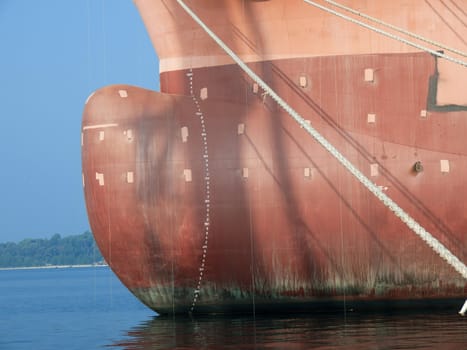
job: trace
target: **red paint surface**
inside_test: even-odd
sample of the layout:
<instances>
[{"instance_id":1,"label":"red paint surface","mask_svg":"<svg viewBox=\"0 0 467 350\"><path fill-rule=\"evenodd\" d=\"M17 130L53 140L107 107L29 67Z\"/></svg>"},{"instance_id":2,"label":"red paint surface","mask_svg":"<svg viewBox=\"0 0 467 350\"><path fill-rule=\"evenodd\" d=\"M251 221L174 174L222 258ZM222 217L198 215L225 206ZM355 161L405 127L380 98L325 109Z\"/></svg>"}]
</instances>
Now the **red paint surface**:
<instances>
[{"instance_id":1,"label":"red paint surface","mask_svg":"<svg viewBox=\"0 0 467 350\"><path fill-rule=\"evenodd\" d=\"M465 297L466 282L363 187L268 97L253 93L252 82L237 67L229 65L193 70L193 89L204 115L209 148L210 196L210 218L209 241L198 306L214 305L220 308L257 303L305 302L346 298L361 300ZM153 309L161 311L188 311L199 277L205 237L205 177L201 127L186 71L175 71L161 75L161 94L127 86L113 86L97 91L85 107L82 127L113 123L119 126L83 130L83 172L87 207L92 229L103 255L124 284ZM465 262L467 224L464 203L467 191L464 179L467 169L464 135L467 121L467 111L428 111L428 118L420 118L420 111L427 108L429 81L435 70L435 59L427 54L399 54L326 57L255 63L250 66L339 150L378 185L387 188L386 193L457 256ZM368 67L377 67L374 83L363 82L363 70ZM450 160L450 173L440 173L440 159ZM370 177L370 164L379 164L379 176ZM189 131L188 142L182 143L181 130L185 125ZM192 182L185 182L183 169L192 169ZM208 87L208 100L199 100L199 90ZM298 83L303 74L311 84L303 89ZM105 185L99 186L95 173L104 173ZM417 174L412 169L418 160L425 170ZM127 171L134 172L134 184L126 183ZM376 124L367 123L367 113L376 114ZM244 135L236 132L239 123L246 125ZM128 98L119 97L118 89L127 89ZM304 177L304 168L311 168L311 178ZM133 138L130 142L124 132L132 129ZM99 132L103 129L106 138L99 142ZM248 168L248 178L243 177L243 168Z\"/></svg>"}]
</instances>

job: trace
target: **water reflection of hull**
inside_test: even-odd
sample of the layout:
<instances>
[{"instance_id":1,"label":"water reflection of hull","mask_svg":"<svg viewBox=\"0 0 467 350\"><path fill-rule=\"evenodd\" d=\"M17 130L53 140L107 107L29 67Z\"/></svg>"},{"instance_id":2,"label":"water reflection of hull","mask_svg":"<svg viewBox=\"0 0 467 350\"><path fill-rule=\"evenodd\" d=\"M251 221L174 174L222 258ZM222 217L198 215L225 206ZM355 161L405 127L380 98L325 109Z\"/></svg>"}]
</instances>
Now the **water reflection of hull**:
<instances>
[{"instance_id":1,"label":"water reflection of hull","mask_svg":"<svg viewBox=\"0 0 467 350\"><path fill-rule=\"evenodd\" d=\"M293 317L276 316L260 317L217 317L190 319L186 318L156 318L132 328L124 341L114 343L113 346L129 349L165 349L169 348L184 349L198 349L202 348L217 349L309 349L313 348L328 349L354 349L411 348L430 349L435 348L456 350L462 348L466 341L464 319L437 310L435 314L431 313L408 313L388 312L383 315L343 313L329 315L321 314L310 316L297 315Z\"/></svg>"},{"instance_id":2,"label":"water reflection of hull","mask_svg":"<svg viewBox=\"0 0 467 350\"><path fill-rule=\"evenodd\" d=\"M226 63L216 48L214 56L179 46L180 53L155 34L151 22L151 2L137 1L162 61L161 94L123 85L107 87L96 92L87 102L83 119L83 174L87 207L92 228L104 258L127 287L148 306L160 312L187 312L195 306L197 311L225 311L295 307L301 309L329 302L448 298L463 298L467 283L363 187L265 95L238 67ZM440 79L440 62L428 53L408 51L384 40L367 46L334 53L328 41L321 56L310 48L310 56L296 54L297 46L291 43L291 53L275 52L283 48L268 42L242 52L245 57L265 51L264 56L284 58L253 60L249 65L375 183L464 262L467 226L463 201L467 194L464 178L467 171L467 159L464 145L467 111L458 94L449 94L450 79ZM185 43L192 24L179 12L182 21L167 24L167 35ZM214 22L227 41L237 48L241 43L229 37L220 23ZM238 23L237 31L251 32L248 21ZM208 39L198 32L197 42L206 49ZM224 1L235 20L235 1ZM443 98L454 103L439 105L439 91L447 92ZM206 1L212 11L222 11L222 7ZM176 10L176 4L171 3L158 11ZM244 6L274 6L269 1ZM177 54L193 58L191 67L188 59L176 60ZM423 4L418 16L429 16ZM258 42L259 29L249 39ZM271 23L264 19L264 28L270 28Z\"/></svg>"}]
</instances>

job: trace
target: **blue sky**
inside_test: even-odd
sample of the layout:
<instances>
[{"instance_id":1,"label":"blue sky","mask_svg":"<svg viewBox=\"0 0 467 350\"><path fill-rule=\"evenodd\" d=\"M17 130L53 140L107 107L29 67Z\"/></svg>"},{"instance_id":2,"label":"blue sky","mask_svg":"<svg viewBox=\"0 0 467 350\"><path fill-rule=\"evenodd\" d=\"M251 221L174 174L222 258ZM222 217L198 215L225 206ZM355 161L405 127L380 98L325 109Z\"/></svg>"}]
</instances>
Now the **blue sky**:
<instances>
[{"instance_id":1,"label":"blue sky","mask_svg":"<svg viewBox=\"0 0 467 350\"><path fill-rule=\"evenodd\" d=\"M56 233L63 235L79 234L89 229L84 200L81 176L80 132L82 112L85 100L91 92L103 86L116 83L124 83L159 90L157 58L136 8L131 0L0 0L0 104L2 124L0 142L0 189L0 242L19 241L25 238L47 238Z\"/></svg>"}]
</instances>

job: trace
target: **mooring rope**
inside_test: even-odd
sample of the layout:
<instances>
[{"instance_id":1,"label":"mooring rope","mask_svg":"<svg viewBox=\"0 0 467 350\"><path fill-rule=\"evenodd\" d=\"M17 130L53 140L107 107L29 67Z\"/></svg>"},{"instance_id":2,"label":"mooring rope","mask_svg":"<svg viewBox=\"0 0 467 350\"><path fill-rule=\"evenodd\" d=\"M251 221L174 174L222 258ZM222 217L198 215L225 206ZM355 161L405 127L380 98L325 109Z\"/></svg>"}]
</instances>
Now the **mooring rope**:
<instances>
[{"instance_id":1,"label":"mooring rope","mask_svg":"<svg viewBox=\"0 0 467 350\"><path fill-rule=\"evenodd\" d=\"M466 67L467 67L467 62L447 55L441 52L434 50L401 37L390 33L355 19L331 9L327 7L310 0L302 0L306 3L350 22L371 30L377 33L408 45L431 54L437 57L439 57L460 65Z\"/></svg>"},{"instance_id":2,"label":"mooring rope","mask_svg":"<svg viewBox=\"0 0 467 350\"><path fill-rule=\"evenodd\" d=\"M286 112L305 130L338 161L362 184L404 223L442 258L467 280L467 266L461 261L407 213L359 170L346 158L307 121L289 105L265 82L252 70L189 8L182 0L176 0L179 4L196 23L223 49L244 72L255 82Z\"/></svg>"},{"instance_id":3,"label":"mooring rope","mask_svg":"<svg viewBox=\"0 0 467 350\"><path fill-rule=\"evenodd\" d=\"M467 57L467 53L454 48L448 46L433 40L422 36L404 29L391 24L380 20L374 17L367 15L366 14L343 5L331 0L322 0L325 2L356 15L371 21L383 26L387 27L398 32L437 47L446 50L464 57Z\"/></svg>"}]
</instances>

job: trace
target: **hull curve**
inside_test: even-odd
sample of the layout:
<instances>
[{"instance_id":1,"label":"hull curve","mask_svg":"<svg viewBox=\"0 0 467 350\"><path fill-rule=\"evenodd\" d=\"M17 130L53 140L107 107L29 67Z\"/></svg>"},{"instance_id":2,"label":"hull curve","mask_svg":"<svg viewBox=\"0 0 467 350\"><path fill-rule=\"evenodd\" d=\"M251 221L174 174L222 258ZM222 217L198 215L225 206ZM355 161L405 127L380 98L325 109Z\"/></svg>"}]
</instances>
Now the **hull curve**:
<instances>
[{"instance_id":1,"label":"hull curve","mask_svg":"<svg viewBox=\"0 0 467 350\"><path fill-rule=\"evenodd\" d=\"M467 287L466 281L417 237L297 125L234 64L216 64L162 71L160 93L124 85L115 85L98 90L87 101L83 115L82 138L83 183L91 227L103 256L120 279L142 302L158 312L170 313L214 311L290 309L304 311L351 303L464 298ZM314 55L256 60L248 64L354 164L462 261L466 261L466 211L462 203L467 194L464 178L467 171L467 156L464 145L467 111L461 97L447 94L447 99L456 103L439 103L439 90L447 91L438 59L424 52L372 52L371 45L365 54ZM231 10L234 2L226 1L226 7L206 1L209 11ZM161 47L163 59L171 59L170 52ZM151 18L149 9L141 14L147 23ZM135 1L141 11L148 5L145 1ZM268 6L274 2L263 1L250 6ZM188 30L177 31L184 38Z\"/></svg>"}]
</instances>

